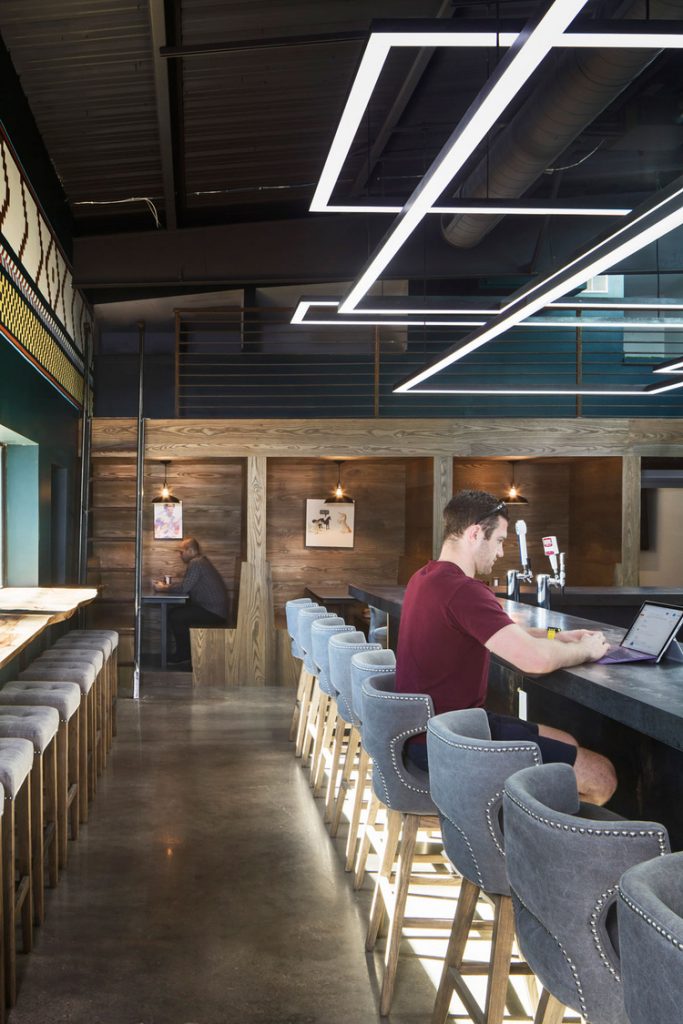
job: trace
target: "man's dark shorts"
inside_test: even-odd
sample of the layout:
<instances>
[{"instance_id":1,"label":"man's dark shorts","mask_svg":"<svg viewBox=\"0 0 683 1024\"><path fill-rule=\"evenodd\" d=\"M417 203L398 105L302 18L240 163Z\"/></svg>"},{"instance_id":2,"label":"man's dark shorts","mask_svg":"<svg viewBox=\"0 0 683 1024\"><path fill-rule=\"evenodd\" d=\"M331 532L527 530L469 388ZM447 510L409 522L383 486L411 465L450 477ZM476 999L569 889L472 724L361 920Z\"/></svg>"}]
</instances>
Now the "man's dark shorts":
<instances>
[{"instance_id":1,"label":"man's dark shorts","mask_svg":"<svg viewBox=\"0 0 683 1024\"><path fill-rule=\"evenodd\" d=\"M574 746L539 734L539 725L512 716L500 715L486 710L492 741L531 741L538 745L543 763L563 763L574 766L578 749ZM406 755L411 762L423 770L428 770L427 751L426 743L418 742L409 743L406 747Z\"/></svg>"}]
</instances>

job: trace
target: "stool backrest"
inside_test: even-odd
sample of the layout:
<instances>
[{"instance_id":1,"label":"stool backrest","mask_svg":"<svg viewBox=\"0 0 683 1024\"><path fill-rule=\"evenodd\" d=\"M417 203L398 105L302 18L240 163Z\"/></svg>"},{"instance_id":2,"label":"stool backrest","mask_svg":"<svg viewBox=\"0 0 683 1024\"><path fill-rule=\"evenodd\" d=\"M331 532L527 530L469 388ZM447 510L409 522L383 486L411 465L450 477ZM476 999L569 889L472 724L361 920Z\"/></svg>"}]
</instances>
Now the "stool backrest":
<instances>
[{"instance_id":1,"label":"stool backrest","mask_svg":"<svg viewBox=\"0 0 683 1024\"><path fill-rule=\"evenodd\" d=\"M491 741L487 715L482 707L444 713L430 719L427 730L429 773L431 794L442 820L442 836L446 853L457 870L471 882L490 894L509 895L501 820L503 787L507 778L520 769L541 763L540 751L536 743L520 741Z\"/></svg>"},{"instance_id":2,"label":"stool backrest","mask_svg":"<svg viewBox=\"0 0 683 1024\"><path fill-rule=\"evenodd\" d=\"M382 647L386 647L388 633L387 626L388 618L387 613L371 605L369 606L370 618L370 623L368 633L368 639L372 642L380 643Z\"/></svg>"},{"instance_id":3,"label":"stool backrest","mask_svg":"<svg viewBox=\"0 0 683 1024\"><path fill-rule=\"evenodd\" d=\"M337 706L338 712L345 722L358 726L359 722L353 711L351 691L351 668L352 658L356 656L358 652L368 652L378 650L380 645L367 642L363 631L354 631L336 636L330 641L329 654L330 680L337 693Z\"/></svg>"},{"instance_id":4,"label":"stool backrest","mask_svg":"<svg viewBox=\"0 0 683 1024\"><path fill-rule=\"evenodd\" d=\"M437 810L430 796L428 774L409 763L404 765L403 750L407 738L426 731L428 719L433 716L433 704L429 695L395 693L395 674L367 676L362 685L363 744L373 760L373 788L376 795L387 807L405 813L436 814Z\"/></svg>"},{"instance_id":5,"label":"stool backrest","mask_svg":"<svg viewBox=\"0 0 683 1024\"><path fill-rule=\"evenodd\" d=\"M304 668L311 674L317 675L317 669L313 660L312 651L311 631L313 622L321 618L338 618L324 608L319 606L311 609L305 608L299 611L297 619L297 625L296 638L303 655Z\"/></svg>"},{"instance_id":6,"label":"stool backrest","mask_svg":"<svg viewBox=\"0 0 683 1024\"><path fill-rule=\"evenodd\" d=\"M291 641L291 650L292 656L300 660L303 658L303 654L298 644L296 636L296 625L298 616L298 612L304 608L312 608L317 607L317 603L307 598L300 598L287 601L285 605L287 628Z\"/></svg>"},{"instance_id":7,"label":"stool backrest","mask_svg":"<svg viewBox=\"0 0 683 1024\"><path fill-rule=\"evenodd\" d=\"M676 853L647 861L631 868L622 877L619 884L618 918L621 962L625 1006L631 1024L679 1024L683 1013L683 853Z\"/></svg>"},{"instance_id":8,"label":"stool backrest","mask_svg":"<svg viewBox=\"0 0 683 1024\"><path fill-rule=\"evenodd\" d=\"M545 988L561 1002L580 1013L593 1024L628 1024L623 999L616 932L616 907L618 880L627 867L669 851L668 835L662 824L623 820L603 809L579 803L574 770L566 764L546 764L522 770L506 780L504 798L504 818L506 861L520 949Z\"/></svg>"},{"instance_id":9,"label":"stool backrest","mask_svg":"<svg viewBox=\"0 0 683 1024\"><path fill-rule=\"evenodd\" d=\"M396 657L394 651L384 649L378 644L369 645L366 651L360 650L354 654L351 660L351 693L353 714L357 717L362 734L362 685L364 680L371 676L394 675L396 666Z\"/></svg>"},{"instance_id":10,"label":"stool backrest","mask_svg":"<svg viewBox=\"0 0 683 1024\"><path fill-rule=\"evenodd\" d=\"M329 659L329 644L333 635L355 633L354 627L346 624L342 617L335 616L331 618L319 618L312 623L311 632L311 644L313 661L317 668L318 681L321 690L329 696L336 698L336 689L330 682Z\"/></svg>"}]
</instances>

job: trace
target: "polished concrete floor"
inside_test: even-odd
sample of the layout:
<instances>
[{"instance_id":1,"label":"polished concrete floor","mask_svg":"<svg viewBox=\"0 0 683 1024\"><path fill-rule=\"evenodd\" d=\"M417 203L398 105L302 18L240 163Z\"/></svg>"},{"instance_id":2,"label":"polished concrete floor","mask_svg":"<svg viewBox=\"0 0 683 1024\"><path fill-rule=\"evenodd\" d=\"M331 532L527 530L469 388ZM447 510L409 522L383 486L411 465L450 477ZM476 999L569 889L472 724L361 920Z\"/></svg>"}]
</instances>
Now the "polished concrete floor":
<instances>
[{"instance_id":1,"label":"polished concrete floor","mask_svg":"<svg viewBox=\"0 0 683 1024\"><path fill-rule=\"evenodd\" d=\"M48 893L47 921L36 933L36 947L30 957L20 957L20 994L9 1024L336 1024L376 1022L379 960L365 954L363 941L370 899L370 878L362 892L355 894L343 869L342 840L332 843L322 822L321 800L315 800L287 738L292 696L276 689L192 692L187 674L170 673L143 680L143 699L119 701L118 736L81 839L69 848L69 862L58 889ZM429 1021L435 991L419 960L408 952L401 966L391 1020L397 1024Z\"/></svg>"}]
</instances>

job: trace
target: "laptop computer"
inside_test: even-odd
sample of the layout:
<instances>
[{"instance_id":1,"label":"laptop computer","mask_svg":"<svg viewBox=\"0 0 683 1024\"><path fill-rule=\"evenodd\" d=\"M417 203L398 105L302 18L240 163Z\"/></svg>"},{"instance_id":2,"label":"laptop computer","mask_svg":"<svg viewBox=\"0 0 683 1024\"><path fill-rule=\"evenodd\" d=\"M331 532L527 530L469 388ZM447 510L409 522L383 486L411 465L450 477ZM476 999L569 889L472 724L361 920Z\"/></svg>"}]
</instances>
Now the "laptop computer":
<instances>
[{"instance_id":1,"label":"laptop computer","mask_svg":"<svg viewBox=\"0 0 683 1024\"><path fill-rule=\"evenodd\" d=\"M646 601L641 607L634 621L619 645L611 648L596 664L606 664L631 663L638 661L652 661L659 663L683 623L683 608L664 605L656 602Z\"/></svg>"}]
</instances>

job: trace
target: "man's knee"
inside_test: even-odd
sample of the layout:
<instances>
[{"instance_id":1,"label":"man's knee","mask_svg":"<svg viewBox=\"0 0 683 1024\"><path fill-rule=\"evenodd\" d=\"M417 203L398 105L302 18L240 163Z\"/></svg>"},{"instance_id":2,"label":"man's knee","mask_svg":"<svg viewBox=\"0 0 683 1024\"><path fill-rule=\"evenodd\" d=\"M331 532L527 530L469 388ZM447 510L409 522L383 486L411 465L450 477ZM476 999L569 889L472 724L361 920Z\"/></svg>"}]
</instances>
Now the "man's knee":
<instances>
[{"instance_id":1,"label":"man's knee","mask_svg":"<svg viewBox=\"0 0 683 1024\"><path fill-rule=\"evenodd\" d=\"M601 805L607 802L614 793L617 787L618 781L614 766L608 758L596 752L579 747L577 753L574 769L577 779L577 787L581 798L587 802Z\"/></svg>"},{"instance_id":2,"label":"man's knee","mask_svg":"<svg viewBox=\"0 0 683 1024\"><path fill-rule=\"evenodd\" d=\"M543 725L539 725L539 734L549 738L578 748L579 745L576 739L566 731Z\"/></svg>"}]
</instances>

